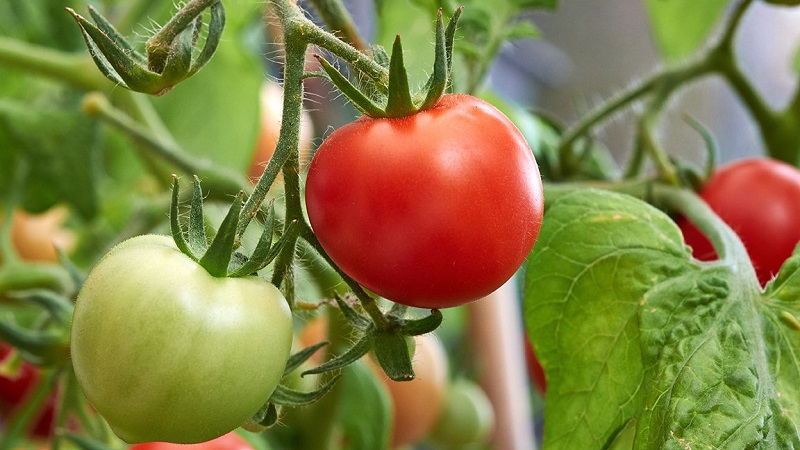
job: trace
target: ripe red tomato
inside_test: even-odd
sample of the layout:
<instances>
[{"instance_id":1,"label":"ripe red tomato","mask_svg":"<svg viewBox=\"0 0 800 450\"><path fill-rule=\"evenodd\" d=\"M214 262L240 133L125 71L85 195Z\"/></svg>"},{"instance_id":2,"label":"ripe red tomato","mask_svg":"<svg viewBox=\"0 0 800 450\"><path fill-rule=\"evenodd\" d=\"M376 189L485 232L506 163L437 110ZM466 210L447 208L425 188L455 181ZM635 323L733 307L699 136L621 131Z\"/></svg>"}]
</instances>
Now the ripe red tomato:
<instances>
[{"instance_id":1,"label":"ripe red tomato","mask_svg":"<svg viewBox=\"0 0 800 450\"><path fill-rule=\"evenodd\" d=\"M531 250L540 229L543 211L542 185L536 162L527 143L511 121L489 103L468 95L444 95L435 107L404 118L390 119L361 118L333 132L323 143L313 157L309 170L305 195L310 222L323 248L343 271L373 292L398 303L425 308L451 307L475 300L492 292L510 278Z\"/></svg>"},{"instance_id":2,"label":"ripe red tomato","mask_svg":"<svg viewBox=\"0 0 800 450\"><path fill-rule=\"evenodd\" d=\"M18 367L13 370L5 370L5 364L12 355L12 347L4 342L0 341L0 422L2 422L13 414L30 396L41 378L40 369L25 361L21 361ZM32 436L45 438L52 435L56 399L56 395L50 395L47 399L35 418L29 433Z\"/></svg>"},{"instance_id":3,"label":"ripe red tomato","mask_svg":"<svg viewBox=\"0 0 800 450\"><path fill-rule=\"evenodd\" d=\"M763 158L757 158L738 161L720 168L711 176L700 192L701 197L739 236L747 250L761 284L765 284L777 274L782 264L791 254L800 239L800 170L780 161ZM694 257L705 261L714 260L717 256L709 240L695 227L686 220L679 220L686 243L692 248Z\"/></svg>"},{"instance_id":4,"label":"ripe red tomato","mask_svg":"<svg viewBox=\"0 0 800 450\"><path fill-rule=\"evenodd\" d=\"M253 446L246 440L235 432L230 432L219 437L205 442L194 444L177 444L165 442L151 442L136 444L129 447L129 450L253 450Z\"/></svg>"}]
</instances>

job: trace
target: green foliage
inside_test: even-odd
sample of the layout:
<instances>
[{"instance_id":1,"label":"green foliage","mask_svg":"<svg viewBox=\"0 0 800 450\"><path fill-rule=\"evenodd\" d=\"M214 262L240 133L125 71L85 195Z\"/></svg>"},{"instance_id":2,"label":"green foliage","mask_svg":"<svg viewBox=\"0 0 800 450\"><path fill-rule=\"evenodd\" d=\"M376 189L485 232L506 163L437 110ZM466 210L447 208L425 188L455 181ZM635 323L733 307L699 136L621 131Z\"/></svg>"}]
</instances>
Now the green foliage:
<instances>
[{"instance_id":1,"label":"green foliage","mask_svg":"<svg viewBox=\"0 0 800 450\"><path fill-rule=\"evenodd\" d=\"M23 160L28 170L28 176L24 183L26 189L22 203L25 208L31 211L41 212L60 202L69 203L83 218L93 218L98 211L97 174L100 165L97 126L74 112L76 108L74 99L60 102L48 95L41 99L36 108L31 108L31 104L11 99L0 99L0 146L3 150L0 154L0 179L11 180L14 172L23 168L20 164ZM9 183L3 183L0 187L0 195L10 195L9 190L15 188Z\"/></svg>"},{"instance_id":2,"label":"green foliage","mask_svg":"<svg viewBox=\"0 0 800 450\"><path fill-rule=\"evenodd\" d=\"M661 55L669 62L676 62L686 58L692 54L706 42L709 35L730 2L729 0L706 0L699 2L692 0L646 0L645 5L650 19L655 40Z\"/></svg>"},{"instance_id":3,"label":"green foliage","mask_svg":"<svg viewBox=\"0 0 800 450\"><path fill-rule=\"evenodd\" d=\"M343 428L349 444L348 450L369 450L383 448L387 448L390 436L392 417L391 401L387 390L377 377L374 371L369 368L363 359L347 367L341 380L343 393L340 414Z\"/></svg>"},{"instance_id":4,"label":"green foliage","mask_svg":"<svg viewBox=\"0 0 800 450\"><path fill-rule=\"evenodd\" d=\"M796 318L800 313L798 266L800 255L794 257L762 295L750 267L737 267L732 259L703 265L692 259L677 227L666 214L632 197L587 189L561 198L548 211L541 234L527 265L525 311L526 325L548 378L545 432L545 447L555 449L599 449L613 443L612 448L796 448L800 443L797 418L800 413L800 390L796 384L800 371L797 355L800 348Z\"/></svg>"}]
</instances>

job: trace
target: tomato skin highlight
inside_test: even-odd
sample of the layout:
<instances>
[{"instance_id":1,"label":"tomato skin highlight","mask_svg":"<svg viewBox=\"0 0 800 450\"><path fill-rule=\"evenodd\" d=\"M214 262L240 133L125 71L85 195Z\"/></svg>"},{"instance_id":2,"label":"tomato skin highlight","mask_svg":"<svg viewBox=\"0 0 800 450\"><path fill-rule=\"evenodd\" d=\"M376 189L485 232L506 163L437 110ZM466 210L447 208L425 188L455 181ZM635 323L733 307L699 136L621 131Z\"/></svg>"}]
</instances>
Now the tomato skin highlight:
<instances>
[{"instance_id":1,"label":"tomato skin highlight","mask_svg":"<svg viewBox=\"0 0 800 450\"><path fill-rule=\"evenodd\" d=\"M743 242L762 286L775 276L784 262L792 253L800 238L800 171L791 165L769 158L754 158L737 161L719 168L709 179L700 192L700 196L722 220L728 224ZM715 260L717 256L709 240L693 225L682 218L678 223L683 233L685 241L692 249L693 254L697 259L705 261Z\"/></svg>"},{"instance_id":2,"label":"tomato skin highlight","mask_svg":"<svg viewBox=\"0 0 800 450\"><path fill-rule=\"evenodd\" d=\"M215 278L177 249L170 237L149 235L132 238L114 248L92 269L79 294L73 319L71 342L72 361L77 379L90 403L108 422L114 432L128 443L155 441L197 443L218 437L242 425L265 403L281 378L291 348L292 336L291 313L284 298L274 286L256 277Z\"/></svg>"},{"instance_id":3,"label":"tomato skin highlight","mask_svg":"<svg viewBox=\"0 0 800 450\"><path fill-rule=\"evenodd\" d=\"M395 302L422 308L452 307L478 299L492 292L513 275L531 250L540 229L543 211L542 184L537 164L527 143L511 121L489 103L471 96L452 94L444 96L434 108L400 119L377 119L363 117L333 132L318 149L309 168L305 196L310 222L323 248L343 271L370 290Z\"/></svg>"}]
</instances>

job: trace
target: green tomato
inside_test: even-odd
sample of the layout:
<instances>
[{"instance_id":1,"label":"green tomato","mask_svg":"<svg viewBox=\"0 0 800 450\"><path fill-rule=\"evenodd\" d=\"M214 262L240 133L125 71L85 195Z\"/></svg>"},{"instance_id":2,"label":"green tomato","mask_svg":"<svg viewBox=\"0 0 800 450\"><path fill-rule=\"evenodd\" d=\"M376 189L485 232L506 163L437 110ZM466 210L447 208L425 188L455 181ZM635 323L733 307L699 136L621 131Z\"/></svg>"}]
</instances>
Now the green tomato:
<instances>
[{"instance_id":1,"label":"green tomato","mask_svg":"<svg viewBox=\"0 0 800 450\"><path fill-rule=\"evenodd\" d=\"M215 278L194 261L179 251L170 237L147 235L129 239L111 250L92 270L78 296L72 324L71 351L75 374L89 402L108 422L114 432L128 443L159 441L179 443L198 443L218 437L242 425L266 402L282 377L292 344L292 318L287 303L277 288L257 277Z\"/></svg>"},{"instance_id":2,"label":"green tomato","mask_svg":"<svg viewBox=\"0 0 800 450\"><path fill-rule=\"evenodd\" d=\"M486 394L479 385L469 380L462 379L454 382L449 386L446 396L444 406L437 422L430 435L431 439L449 448L458 448L472 444L480 444L487 440L494 427L495 417L492 405Z\"/></svg>"}]
</instances>

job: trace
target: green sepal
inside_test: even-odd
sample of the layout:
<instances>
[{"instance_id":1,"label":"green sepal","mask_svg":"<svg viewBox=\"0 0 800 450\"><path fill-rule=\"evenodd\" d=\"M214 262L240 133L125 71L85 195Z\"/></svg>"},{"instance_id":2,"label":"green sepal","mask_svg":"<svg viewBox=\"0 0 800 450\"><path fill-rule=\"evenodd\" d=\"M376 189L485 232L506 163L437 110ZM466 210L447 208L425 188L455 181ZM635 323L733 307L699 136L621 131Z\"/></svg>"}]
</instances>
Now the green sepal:
<instances>
[{"instance_id":1,"label":"green sepal","mask_svg":"<svg viewBox=\"0 0 800 450\"><path fill-rule=\"evenodd\" d=\"M224 277L228 275L228 269L236 240L239 219L243 204L242 200L244 194L241 190L234 200L227 214L220 225L217 233L208 248L206 252L199 261L199 264L204 267L209 274L216 277Z\"/></svg>"},{"instance_id":2,"label":"green sepal","mask_svg":"<svg viewBox=\"0 0 800 450\"><path fill-rule=\"evenodd\" d=\"M118 31L105 17L98 13L96 9L89 4L88 9L90 14L97 27L125 52L140 63L146 63L146 57L141 53L135 50Z\"/></svg>"},{"instance_id":3,"label":"green sepal","mask_svg":"<svg viewBox=\"0 0 800 450\"><path fill-rule=\"evenodd\" d=\"M194 260L196 261L200 258L193 251L187 241L180 223L179 216L179 184L176 175L173 175L172 194L170 209L170 229L173 240L180 251Z\"/></svg>"},{"instance_id":4,"label":"green sepal","mask_svg":"<svg viewBox=\"0 0 800 450\"><path fill-rule=\"evenodd\" d=\"M463 11L463 6L459 6L449 20L448 25L445 31L445 52L447 63L447 91L452 93L452 76L453 52L455 37L458 21Z\"/></svg>"},{"instance_id":5,"label":"green sepal","mask_svg":"<svg viewBox=\"0 0 800 450\"><path fill-rule=\"evenodd\" d=\"M208 238L206 233L203 208L203 195L199 178L195 175L193 178L193 192L191 205L189 213L188 230L188 242L196 255L203 255L208 249Z\"/></svg>"},{"instance_id":6,"label":"green sepal","mask_svg":"<svg viewBox=\"0 0 800 450\"><path fill-rule=\"evenodd\" d=\"M162 82L166 84L176 84L182 80L185 79L191 67L192 60L193 44L195 31L201 22L193 20L194 28L188 26L178 34L171 44L168 58L167 58L164 69L161 73Z\"/></svg>"},{"instance_id":7,"label":"green sepal","mask_svg":"<svg viewBox=\"0 0 800 450\"><path fill-rule=\"evenodd\" d=\"M440 7L438 11L436 26L436 33L435 54L433 71L425 86L426 96L419 108L421 110L426 110L436 105L445 91L449 81L449 62L446 51L445 36L445 31L442 18L442 11Z\"/></svg>"},{"instance_id":8,"label":"green sepal","mask_svg":"<svg viewBox=\"0 0 800 450\"><path fill-rule=\"evenodd\" d=\"M433 309L429 315L420 319L410 320L406 320L401 330L404 335L411 336L423 335L431 332L438 328L441 324L443 320L443 314L437 309Z\"/></svg>"},{"instance_id":9,"label":"green sepal","mask_svg":"<svg viewBox=\"0 0 800 450\"><path fill-rule=\"evenodd\" d=\"M70 279L76 288L76 292L79 291L82 286L85 279L85 274L79 269L62 248L58 247L56 248L59 264L64 268Z\"/></svg>"},{"instance_id":10,"label":"green sepal","mask_svg":"<svg viewBox=\"0 0 800 450\"><path fill-rule=\"evenodd\" d=\"M309 392L303 392L295 390L279 384L268 400L272 403L283 406L304 406L315 402L325 395L335 384L341 376L341 374L337 374L315 391Z\"/></svg>"},{"instance_id":11,"label":"green sepal","mask_svg":"<svg viewBox=\"0 0 800 450\"><path fill-rule=\"evenodd\" d=\"M374 61L383 67L388 69L390 60L385 48L381 45L375 44L370 46L369 53Z\"/></svg>"},{"instance_id":12,"label":"green sepal","mask_svg":"<svg viewBox=\"0 0 800 450\"><path fill-rule=\"evenodd\" d=\"M343 354L316 367L305 371L300 374L303 376L313 374L318 374L346 367L359 359L367 353L371 348L371 341L369 335L365 335L359 340Z\"/></svg>"},{"instance_id":13,"label":"green sepal","mask_svg":"<svg viewBox=\"0 0 800 450\"><path fill-rule=\"evenodd\" d=\"M277 406L274 403L268 402L259 410L245 426L246 429L254 428L253 423L257 424L264 428L268 428L274 425L277 421L279 417Z\"/></svg>"},{"instance_id":14,"label":"green sepal","mask_svg":"<svg viewBox=\"0 0 800 450\"><path fill-rule=\"evenodd\" d=\"M357 329L365 332L372 324L370 319L356 311L339 296L338 293L334 293L334 298L347 321Z\"/></svg>"},{"instance_id":15,"label":"green sepal","mask_svg":"<svg viewBox=\"0 0 800 450\"><path fill-rule=\"evenodd\" d=\"M187 77L194 75L198 71L209 61L215 52L221 39L226 19L223 2L219 1L210 8L210 17L208 31L204 47L199 53L187 75Z\"/></svg>"},{"instance_id":16,"label":"green sepal","mask_svg":"<svg viewBox=\"0 0 800 450\"><path fill-rule=\"evenodd\" d=\"M336 86L353 104L356 108L364 114L371 117L384 117L385 113L379 106L374 103L355 86L339 71L320 55L315 55L330 82Z\"/></svg>"},{"instance_id":17,"label":"green sepal","mask_svg":"<svg viewBox=\"0 0 800 450\"><path fill-rule=\"evenodd\" d=\"M384 116L394 118L405 117L413 114L419 110L414 105L411 95L407 72L404 62L400 35L396 35L392 50L389 68L389 82L387 103L384 112Z\"/></svg>"},{"instance_id":18,"label":"green sepal","mask_svg":"<svg viewBox=\"0 0 800 450\"><path fill-rule=\"evenodd\" d=\"M90 13L95 25L70 8L66 8L77 21L91 56L100 71L113 82L131 90L156 95L162 95L177 84L199 71L210 59L218 47L225 24L225 13L223 4L220 0L210 7L209 31L206 37L203 47L193 61L193 54L201 33L202 21L199 17L192 21L191 25L180 31L169 44L165 59L162 54L154 55L149 53L146 57L135 51L132 45L115 29L111 23L95 10L90 7Z\"/></svg>"},{"instance_id":19,"label":"green sepal","mask_svg":"<svg viewBox=\"0 0 800 450\"><path fill-rule=\"evenodd\" d=\"M328 344L328 342L324 341L308 347L290 356L286 363L286 367L284 371L284 377L301 366L305 362L315 353L320 349Z\"/></svg>"},{"instance_id":20,"label":"green sepal","mask_svg":"<svg viewBox=\"0 0 800 450\"><path fill-rule=\"evenodd\" d=\"M402 320L408 310L408 306L398 303L393 303L392 306L386 316L396 319L394 320Z\"/></svg>"},{"instance_id":21,"label":"green sepal","mask_svg":"<svg viewBox=\"0 0 800 450\"><path fill-rule=\"evenodd\" d=\"M231 272L228 276L235 277L246 276L254 273L264 268L277 257L286 243L292 241L296 237L299 231L295 220L289 224L285 233L275 244L270 247L270 242L272 233L267 234L267 230L264 231L251 257L239 268Z\"/></svg>"},{"instance_id":22,"label":"green sepal","mask_svg":"<svg viewBox=\"0 0 800 450\"><path fill-rule=\"evenodd\" d=\"M398 333L392 333L376 332L373 337L374 341L374 346L373 351L379 364L384 371L392 380L399 381L409 381L415 378L406 336Z\"/></svg>"},{"instance_id":23,"label":"green sepal","mask_svg":"<svg viewBox=\"0 0 800 450\"><path fill-rule=\"evenodd\" d=\"M96 26L70 8L66 8L77 21L92 58L103 74L113 82L129 89L135 90L142 85L158 83L158 75L143 69L135 63L115 41ZM126 42L125 47L131 47Z\"/></svg>"}]
</instances>

